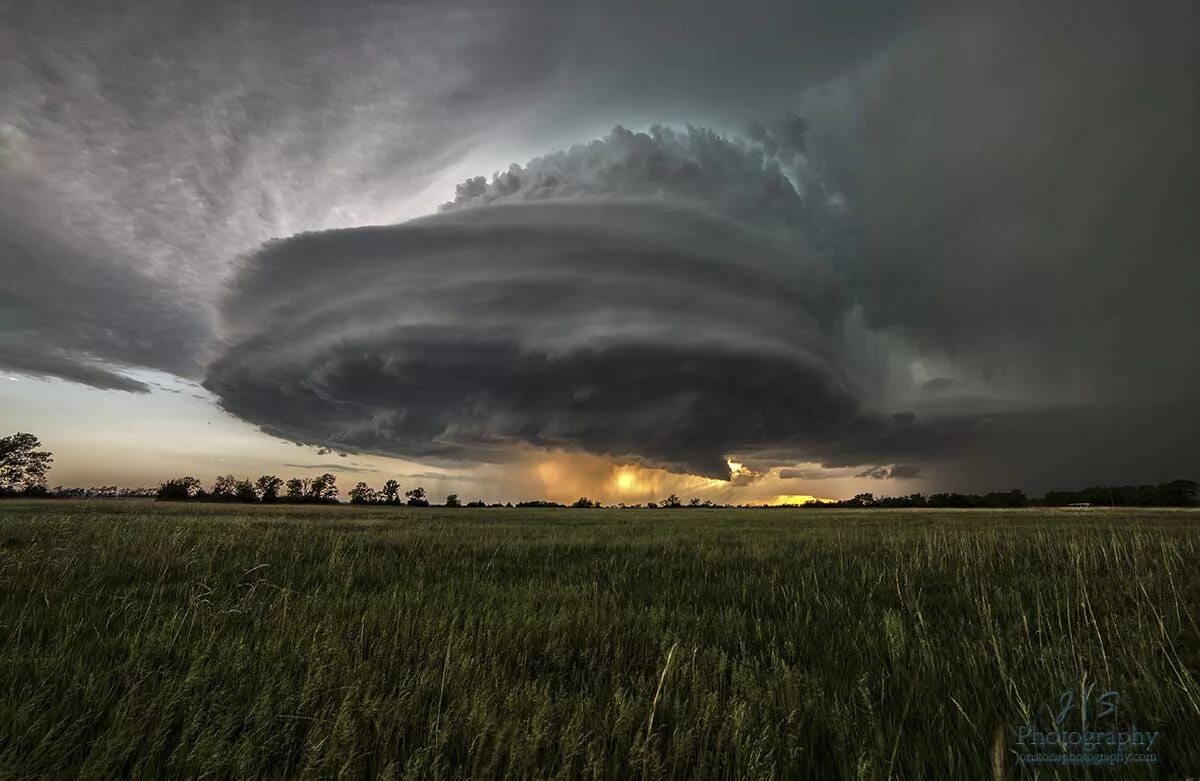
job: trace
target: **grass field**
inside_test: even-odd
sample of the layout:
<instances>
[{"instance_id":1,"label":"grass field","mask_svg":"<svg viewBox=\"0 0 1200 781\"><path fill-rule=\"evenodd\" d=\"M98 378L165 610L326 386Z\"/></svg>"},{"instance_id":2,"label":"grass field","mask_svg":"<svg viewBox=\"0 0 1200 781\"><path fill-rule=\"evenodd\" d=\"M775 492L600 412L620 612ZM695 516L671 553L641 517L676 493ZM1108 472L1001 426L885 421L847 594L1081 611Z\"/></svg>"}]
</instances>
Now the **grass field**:
<instances>
[{"instance_id":1,"label":"grass field","mask_svg":"<svg viewBox=\"0 0 1200 781\"><path fill-rule=\"evenodd\" d=\"M1019 724L1050 724L1064 688L1119 691L1119 726L1161 732L1149 767L1041 769L1037 777L1200 777L1200 514L1186 511L657 511L247 507L106 501L0 503L0 776L147 777L166 775L353 777L986 778L1019 775L1014 742Z\"/></svg>"}]
</instances>

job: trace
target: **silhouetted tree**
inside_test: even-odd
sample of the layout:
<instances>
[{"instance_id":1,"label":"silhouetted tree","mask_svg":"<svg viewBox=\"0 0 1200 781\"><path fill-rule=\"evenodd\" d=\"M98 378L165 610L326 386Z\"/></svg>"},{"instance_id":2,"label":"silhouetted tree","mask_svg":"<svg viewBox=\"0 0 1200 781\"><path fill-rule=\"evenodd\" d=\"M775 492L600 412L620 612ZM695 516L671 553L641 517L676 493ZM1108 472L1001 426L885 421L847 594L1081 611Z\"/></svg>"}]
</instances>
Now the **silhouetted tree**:
<instances>
[{"instance_id":1,"label":"silhouetted tree","mask_svg":"<svg viewBox=\"0 0 1200 781\"><path fill-rule=\"evenodd\" d=\"M42 447L40 440L33 434L18 432L12 435L0 438L0 494L24 493L45 488L46 474L52 461L52 452L38 449Z\"/></svg>"},{"instance_id":2,"label":"silhouetted tree","mask_svg":"<svg viewBox=\"0 0 1200 781\"><path fill-rule=\"evenodd\" d=\"M1158 485L1155 492L1158 503L1165 506L1186 506L1196 504L1200 487L1194 480L1176 480Z\"/></svg>"},{"instance_id":3,"label":"silhouetted tree","mask_svg":"<svg viewBox=\"0 0 1200 781\"><path fill-rule=\"evenodd\" d=\"M360 481L348 493L351 504L372 504L377 501L376 492L365 483Z\"/></svg>"},{"instance_id":4,"label":"silhouetted tree","mask_svg":"<svg viewBox=\"0 0 1200 781\"><path fill-rule=\"evenodd\" d=\"M320 502L329 502L336 501L338 494L338 490L336 486L336 477L330 473L325 473L317 478L313 479L309 486L308 497L313 500Z\"/></svg>"},{"instance_id":5,"label":"silhouetted tree","mask_svg":"<svg viewBox=\"0 0 1200 781\"><path fill-rule=\"evenodd\" d=\"M587 497L581 497L569 506L573 508L592 508L596 506L596 503L591 500Z\"/></svg>"},{"instance_id":6,"label":"silhouetted tree","mask_svg":"<svg viewBox=\"0 0 1200 781\"><path fill-rule=\"evenodd\" d=\"M184 501L195 498L202 489L201 481L193 477L188 476L169 480L161 484L156 493L156 499L166 501Z\"/></svg>"},{"instance_id":7,"label":"silhouetted tree","mask_svg":"<svg viewBox=\"0 0 1200 781\"><path fill-rule=\"evenodd\" d=\"M227 474L219 476L215 479L211 490L208 496L215 501L223 501L232 500L234 497L236 478L232 475Z\"/></svg>"},{"instance_id":8,"label":"silhouetted tree","mask_svg":"<svg viewBox=\"0 0 1200 781\"><path fill-rule=\"evenodd\" d=\"M672 494L662 501L661 506L665 508L678 508L682 506L681 501L677 495Z\"/></svg>"},{"instance_id":9,"label":"silhouetted tree","mask_svg":"<svg viewBox=\"0 0 1200 781\"><path fill-rule=\"evenodd\" d=\"M408 499L407 504L410 506L418 506L423 507L429 504L426 498L426 492L424 488L419 486L406 492L405 495Z\"/></svg>"},{"instance_id":10,"label":"silhouetted tree","mask_svg":"<svg viewBox=\"0 0 1200 781\"><path fill-rule=\"evenodd\" d=\"M254 483L247 479L243 479L236 482L234 486L234 496L237 501L247 503L256 503L258 500L258 495Z\"/></svg>"},{"instance_id":11,"label":"silhouetted tree","mask_svg":"<svg viewBox=\"0 0 1200 781\"><path fill-rule=\"evenodd\" d=\"M283 480L277 476L271 475L263 475L256 480L255 487L260 498L265 503L273 503L277 501L279 497L279 491L283 484Z\"/></svg>"},{"instance_id":12,"label":"silhouetted tree","mask_svg":"<svg viewBox=\"0 0 1200 781\"><path fill-rule=\"evenodd\" d=\"M451 494L446 497L445 506L448 507L461 507L462 504L458 495L456 494Z\"/></svg>"},{"instance_id":13,"label":"silhouetted tree","mask_svg":"<svg viewBox=\"0 0 1200 781\"><path fill-rule=\"evenodd\" d=\"M289 501L298 502L303 500L305 496L307 487L306 481L299 478L291 478L286 481L286 497Z\"/></svg>"},{"instance_id":14,"label":"silhouetted tree","mask_svg":"<svg viewBox=\"0 0 1200 781\"><path fill-rule=\"evenodd\" d=\"M395 479L389 479L384 485L380 493L383 501L389 504L398 504L400 501L400 485Z\"/></svg>"}]
</instances>

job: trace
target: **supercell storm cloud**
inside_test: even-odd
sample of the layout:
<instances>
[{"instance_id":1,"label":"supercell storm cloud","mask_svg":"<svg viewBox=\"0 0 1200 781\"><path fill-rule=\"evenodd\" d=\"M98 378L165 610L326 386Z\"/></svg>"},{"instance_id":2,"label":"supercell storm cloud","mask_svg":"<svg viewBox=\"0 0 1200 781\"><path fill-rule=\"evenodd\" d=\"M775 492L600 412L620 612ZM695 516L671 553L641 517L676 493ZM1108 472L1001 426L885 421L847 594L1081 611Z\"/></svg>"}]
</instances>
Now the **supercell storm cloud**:
<instances>
[{"instance_id":1,"label":"supercell storm cloud","mask_svg":"<svg viewBox=\"0 0 1200 781\"><path fill-rule=\"evenodd\" d=\"M877 2L618 3L378 3L361 0L332 13L324 3L211 3L191 16L136 2L6 4L0 40L0 367L123 393L149 390L131 371L157 368L204 384L229 412L287 440L437 463L502 463L533 450L580 452L709 477L729 478L728 459L793 480L845 473L895 481L938 477L970 489L1114 479L1157 480L1195 472L1198 304L1196 209L1200 181L1197 6L1182 0L1154 4L1059 2L1032 15L994 3L925 4L918 10Z\"/></svg>"},{"instance_id":2,"label":"supercell storm cloud","mask_svg":"<svg viewBox=\"0 0 1200 781\"><path fill-rule=\"evenodd\" d=\"M759 143L735 143L695 127L679 134L659 127L640 135L617 127L606 139L512 168L488 182L479 177L463 183L439 215L396 226L309 234L272 244L251 258L232 284L223 312L230 345L212 365L206 382L228 409L289 438L426 458L496 459L514 444L578 450L714 477L728 477L727 456L827 435L858 413L857 395L847 380L840 340L846 303L833 270L806 241L809 225L823 220L830 195L814 182L805 198L783 169L797 163L798 130L783 142L764 132ZM782 126L802 127L798 117Z\"/></svg>"}]
</instances>

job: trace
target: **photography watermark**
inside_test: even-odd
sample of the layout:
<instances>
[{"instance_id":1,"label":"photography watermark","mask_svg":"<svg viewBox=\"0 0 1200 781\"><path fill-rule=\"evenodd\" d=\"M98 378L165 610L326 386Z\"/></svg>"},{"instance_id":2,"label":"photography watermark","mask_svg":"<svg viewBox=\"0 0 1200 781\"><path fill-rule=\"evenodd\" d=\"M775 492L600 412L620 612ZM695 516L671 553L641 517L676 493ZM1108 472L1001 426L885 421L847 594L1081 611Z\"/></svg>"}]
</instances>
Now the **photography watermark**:
<instances>
[{"instance_id":1,"label":"photography watermark","mask_svg":"<svg viewBox=\"0 0 1200 781\"><path fill-rule=\"evenodd\" d=\"M1120 693L1114 690L1100 690L1093 684L1078 689L1065 689L1058 695L1056 707L1047 706L1044 711L1049 718L1047 726L1026 724L1015 727L1015 742L1018 764L1045 766L1108 766L1158 763L1163 737L1161 731L1144 729L1121 720Z\"/></svg>"}]
</instances>

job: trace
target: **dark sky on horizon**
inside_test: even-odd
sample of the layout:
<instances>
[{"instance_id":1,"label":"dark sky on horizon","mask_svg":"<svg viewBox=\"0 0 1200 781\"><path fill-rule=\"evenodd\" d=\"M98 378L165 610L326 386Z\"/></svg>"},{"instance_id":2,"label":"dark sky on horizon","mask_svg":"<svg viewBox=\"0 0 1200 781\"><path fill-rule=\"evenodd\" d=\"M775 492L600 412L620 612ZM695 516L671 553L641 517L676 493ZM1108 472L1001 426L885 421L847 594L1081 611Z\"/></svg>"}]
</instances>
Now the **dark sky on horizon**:
<instances>
[{"instance_id":1,"label":"dark sky on horizon","mask_svg":"<svg viewBox=\"0 0 1200 781\"><path fill-rule=\"evenodd\" d=\"M1059 487L1200 477L1200 349L1200 6L1189 0L1016 3L775 0L668 2L321 2L0 0L0 374L0 426L45 433L72 478L154 483L164 470L280 469L300 462L294 443L351 454L355 470L450 476L468 485L597 493L610 501L675 488L727 498Z\"/></svg>"}]
</instances>

